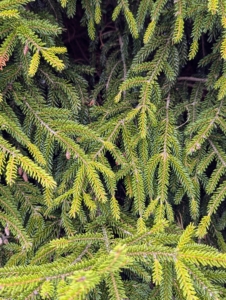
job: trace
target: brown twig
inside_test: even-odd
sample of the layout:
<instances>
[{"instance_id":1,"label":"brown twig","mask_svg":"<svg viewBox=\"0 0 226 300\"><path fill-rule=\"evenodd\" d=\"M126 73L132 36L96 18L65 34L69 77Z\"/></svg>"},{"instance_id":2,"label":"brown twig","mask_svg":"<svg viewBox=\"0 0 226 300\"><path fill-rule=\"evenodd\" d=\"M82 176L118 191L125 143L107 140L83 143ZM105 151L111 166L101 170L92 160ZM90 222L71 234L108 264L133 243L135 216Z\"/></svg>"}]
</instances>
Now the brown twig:
<instances>
[{"instance_id":1,"label":"brown twig","mask_svg":"<svg viewBox=\"0 0 226 300\"><path fill-rule=\"evenodd\" d=\"M201 82L207 82L207 79L205 78L189 77L185 77L187 76L183 77L178 77L177 80L180 81L186 81Z\"/></svg>"}]
</instances>

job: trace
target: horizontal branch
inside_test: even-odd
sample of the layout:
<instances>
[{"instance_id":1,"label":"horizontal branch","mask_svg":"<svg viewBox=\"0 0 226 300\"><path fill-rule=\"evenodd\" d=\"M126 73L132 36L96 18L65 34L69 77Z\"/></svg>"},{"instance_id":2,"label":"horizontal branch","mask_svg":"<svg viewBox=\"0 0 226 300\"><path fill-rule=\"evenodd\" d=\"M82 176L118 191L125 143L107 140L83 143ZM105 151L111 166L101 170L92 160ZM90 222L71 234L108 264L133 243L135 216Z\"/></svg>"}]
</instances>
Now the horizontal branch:
<instances>
[{"instance_id":1,"label":"horizontal branch","mask_svg":"<svg viewBox=\"0 0 226 300\"><path fill-rule=\"evenodd\" d=\"M177 80L180 81L187 81L202 82L207 82L207 79L206 78L202 78L190 77L178 77Z\"/></svg>"}]
</instances>

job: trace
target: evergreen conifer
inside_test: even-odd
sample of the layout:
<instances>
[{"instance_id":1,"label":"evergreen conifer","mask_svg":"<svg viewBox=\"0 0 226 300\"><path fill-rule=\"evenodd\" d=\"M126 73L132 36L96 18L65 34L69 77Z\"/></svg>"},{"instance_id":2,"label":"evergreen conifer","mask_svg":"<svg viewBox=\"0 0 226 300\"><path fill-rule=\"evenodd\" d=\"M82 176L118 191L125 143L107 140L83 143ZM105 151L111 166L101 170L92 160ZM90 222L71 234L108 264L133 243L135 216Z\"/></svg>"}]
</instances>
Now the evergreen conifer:
<instances>
[{"instance_id":1,"label":"evergreen conifer","mask_svg":"<svg viewBox=\"0 0 226 300\"><path fill-rule=\"evenodd\" d=\"M1 0L0 6L0 299L101 300L199 300L226 300L226 200L226 0L107 0Z\"/></svg>"}]
</instances>

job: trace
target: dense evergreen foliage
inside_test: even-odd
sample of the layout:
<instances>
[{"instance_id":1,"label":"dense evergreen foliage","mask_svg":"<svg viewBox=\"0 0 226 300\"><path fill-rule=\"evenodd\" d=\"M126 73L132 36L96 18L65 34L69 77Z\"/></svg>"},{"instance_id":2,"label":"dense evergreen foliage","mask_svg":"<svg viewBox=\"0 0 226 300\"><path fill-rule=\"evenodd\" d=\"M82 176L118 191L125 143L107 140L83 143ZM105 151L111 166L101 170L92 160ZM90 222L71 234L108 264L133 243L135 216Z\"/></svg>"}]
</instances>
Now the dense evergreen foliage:
<instances>
[{"instance_id":1,"label":"dense evergreen foliage","mask_svg":"<svg viewBox=\"0 0 226 300\"><path fill-rule=\"evenodd\" d=\"M80 0L0 0L0 249L0 299L119 300L167 300L226 299L226 209L226 62L226 0Z\"/></svg>"}]
</instances>

